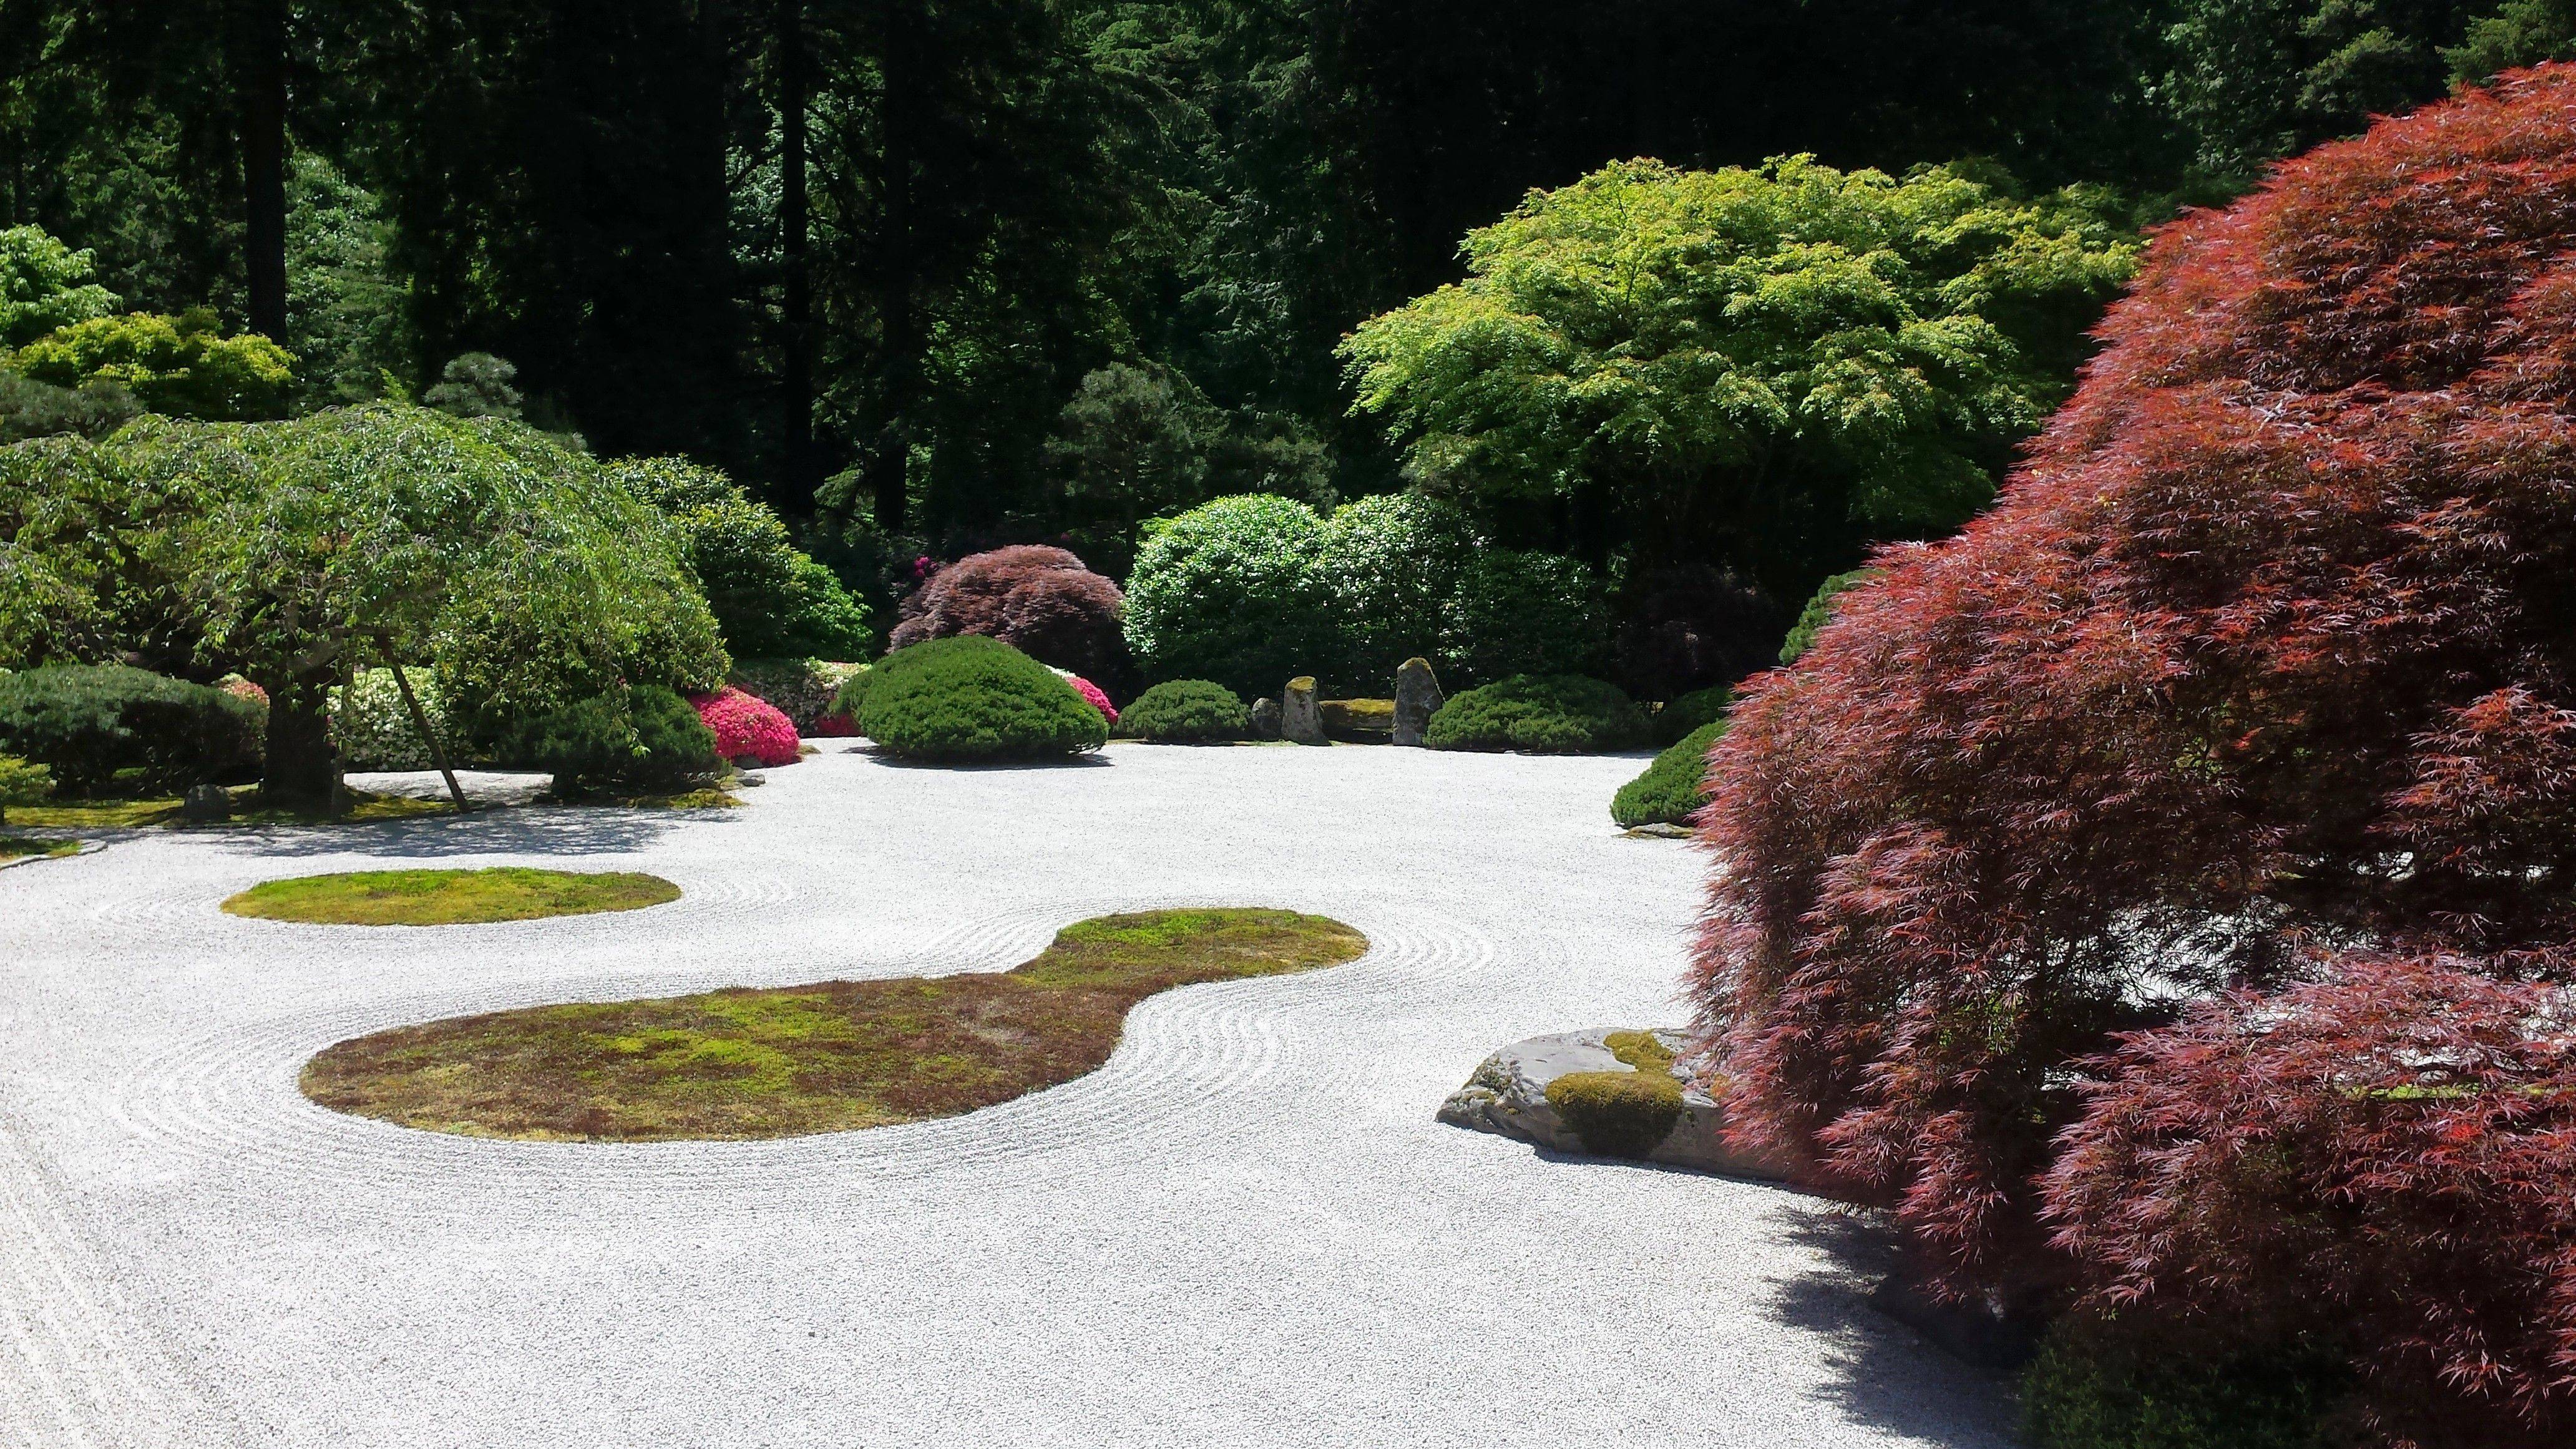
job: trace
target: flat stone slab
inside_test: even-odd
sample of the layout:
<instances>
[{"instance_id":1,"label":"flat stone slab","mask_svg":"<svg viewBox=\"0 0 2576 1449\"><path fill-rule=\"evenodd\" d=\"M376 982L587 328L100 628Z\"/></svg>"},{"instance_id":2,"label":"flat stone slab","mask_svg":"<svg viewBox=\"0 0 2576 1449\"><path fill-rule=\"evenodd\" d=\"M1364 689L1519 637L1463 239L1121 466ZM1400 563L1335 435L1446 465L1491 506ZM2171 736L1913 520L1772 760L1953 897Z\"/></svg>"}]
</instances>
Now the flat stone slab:
<instances>
[{"instance_id":1,"label":"flat stone slab","mask_svg":"<svg viewBox=\"0 0 2576 1449\"><path fill-rule=\"evenodd\" d=\"M514 805L530 803L551 788L552 776L543 772L460 770L456 776L469 801L478 805ZM432 800L448 799L445 781L437 770L351 773L344 776L348 788L383 795Z\"/></svg>"},{"instance_id":2,"label":"flat stone slab","mask_svg":"<svg viewBox=\"0 0 2576 1449\"><path fill-rule=\"evenodd\" d=\"M1605 1041L1611 1034L1632 1028L1601 1027L1523 1039L1499 1049L1481 1063L1466 1083L1443 1102L1436 1116L1443 1123L1519 1139L1556 1152L1596 1156L1547 1099L1546 1088L1559 1077L1578 1072L1626 1072L1638 1070L1615 1055ZM1676 1056L1671 1072L1682 1085L1682 1111L1672 1130L1642 1159L1660 1164L1777 1181L1786 1175L1775 1165L1723 1142L1724 1109L1692 1082L1689 1072L1689 1044L1684 1032L1660 1027L1651 1034Z\"/></svg>"}]
</instances>

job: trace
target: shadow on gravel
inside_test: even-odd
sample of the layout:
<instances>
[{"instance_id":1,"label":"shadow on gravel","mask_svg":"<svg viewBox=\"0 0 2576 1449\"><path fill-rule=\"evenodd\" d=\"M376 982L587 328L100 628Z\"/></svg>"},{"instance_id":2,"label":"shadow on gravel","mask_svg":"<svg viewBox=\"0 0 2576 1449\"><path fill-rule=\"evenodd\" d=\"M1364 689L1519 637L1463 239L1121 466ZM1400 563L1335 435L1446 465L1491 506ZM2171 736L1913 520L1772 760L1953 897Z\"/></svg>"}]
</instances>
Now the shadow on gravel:
<instances>
[{"instance_id":1,"label":"shadow on gravel","mask_svg":"<svg viewBox=\"0 0 2576 1449\"><path fill-rule=\"evenodd\" d=\"M1068 771L1110 767L1113 763L1100 752L1036 761L996 762L942 762L905 760L874 750L848 750L840 753L858 756L873 764L890 769L971 774Z\"/></svg>"},{"instance_id":2,"label":"shadow on gravel","mask_svg":"<svg viewBox=\"0 0 2576 1449\"><path fill-rule=\"evenodd\" d=\"M515 807L487 810L460 817L452 815L328 825L259 827L226 833L225 847L242 855L286 858L344 854L423 858L501 853L573 856L629 853L654 845L680 823L671 813L603 807ZM689 811L689 818L723 818L730 811Z\"/></svg>"},{"instance_id":3,"label":"shadow on gravel","mask_svg":"<svg viewBox=\"0 0 2576 1449\"><path fill-rule=\"evenodd\" d=\"M1897 1263L1891 1234L1858 1213L1820 1203L1775 1213L1773 1219L1785 1240L1813 1249L1826 1260L1816 1270L1780 1284L1767 1309L1781 1325L1823 1338L1836 1376L1823 1392L1834 1408L1852 1422L1876 1427L1932 1445L2007 1446L2017 1443L2006 1376L1956 1358L1872 1305L1871 1295Z\"/></svg>"}]
</instances>

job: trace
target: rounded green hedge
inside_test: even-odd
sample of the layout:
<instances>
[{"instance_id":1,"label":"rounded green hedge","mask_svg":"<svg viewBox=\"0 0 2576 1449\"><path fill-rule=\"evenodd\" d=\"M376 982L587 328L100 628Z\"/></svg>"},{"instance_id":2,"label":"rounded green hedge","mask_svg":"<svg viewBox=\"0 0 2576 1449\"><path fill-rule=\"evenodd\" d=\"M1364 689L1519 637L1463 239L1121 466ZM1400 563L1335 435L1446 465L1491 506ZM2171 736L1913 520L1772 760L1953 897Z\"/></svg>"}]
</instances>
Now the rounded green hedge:
<instances>
[{"instance_id":1,"label":"rounded green hedge","mask_svg":"<svg viewBox=\"0 0 2576 1449\"><path fill-rule=\"evenodd\" d=\"M1216 680L1244 695L1276 691L1282 681L1315 668L1314 656L1327 646L1326 594L1316 567L1324 524L1307 504L1273 495L1245 495L1213 500L1163 525L1140 550L1127 582L1124 628L1127 644L1149 678L1196 677Z\"/></svg>"},{"instance_id":2,"label":"rounded green hedge","mask_svg":"<svg viewBox=\"0 0 2576 1449\"><path fill-rule=\"evenodd\" d=\"M1658 740L1669 745L1691 734L1713 721L1722 720L1733 699L1732 688L1727 686L1712 686L1686 693L1668 702L1652 719Z\"/></svg>"},{"instance_id":3,"label":"rounded green hedge","mask_svg":"<svg viewBox=\"0 0 2576 1449\"><path fill-rule=\"evenodd\" d=\"M1424 742L1433 749L1583 753L1631 748L1651 738L1651 722L1626 694L1608 683L1577 675L1518 675L1454 696L1431 718Z\"/></svg>"},{"instance_id":4,"label":"rounded green hedge","mask_svg":"<svg viewBox=\"0 0 2576 1449\"><path fill-rule=\"evenodd\" d=\"M1785 638L1778 657L1782 666L1794 664L1812 644L1817 633L1833 620L1839 595L1871 580L1878 573L1875 569L1863 568L1828 577L1817 589L1807 602Z\"/></svg>"},{"instance_id":5,"label":"rounded green hedge","mask_svg":"<svg viewBox=\"0 0 2576 1449\"><path fill-rule=\"evenodd\" d=\"M49 767L61 792L76 797L115 788L141 793L175 792L200 783L236 783L257 777L261 759L261 714L256 705L225 691L122 665L53 665L0 676L0 751Z\"/></svg>"},{"instance_id":6,"label":"rounded green hedge","mask_svg":"<svg viewBox=\"0 0 2576 1449\"><path fill-rule=\"evenodd\" d=\"M706 782L722 769L714 736L691 705L674 691L656 686L634 686L622 691L580 700L520 721L509 731L501 751L504 762L552 773L557 795L578 796L623 790L647 793L684 789Z\"/></svg>"},{"instance_id":7,"label":"rounded green hedge","mask_svg":"<svg viewBox=\"0 0 2576 1449\"><path fill-rule=\"evenodd\" d=\"M1610 812L1618 825L1629 828L1651 823L1686 825L1708 798L1704 789L1707 752L1728 727L1722 718L1703 725L1659 754L1646 770L1615 793Z\"/></svg>"},{"instance_id":8,"label":"rounded green hedge","mask_svg":"<svg viewBox=\"0 0 2576 1449\"><path fill-rule=\"evenodd\" d=\"M1238 740L1247 734L1249 723L1248 707L1231 689L1209 680L1175 680L1154 686L1132 701L1121 714L1114 731L1119 737L1166 743L1191 743Z\"/></svg>"},{"instance_id":9,"label":"rounded green hedge","mask_svg":"<svg viewBox=\"0 0 2576 1449\"><path fill-rule=\"evenodd\" d=\"M959 635L915 645L889 654L868 672L855 722L860 733L894 756L928 761L955 762L1048 758L1094 750L1106 742L1108 725L1103 715L1054 672L1013 647L985 636Z\"/></svg>"}]
</instances>

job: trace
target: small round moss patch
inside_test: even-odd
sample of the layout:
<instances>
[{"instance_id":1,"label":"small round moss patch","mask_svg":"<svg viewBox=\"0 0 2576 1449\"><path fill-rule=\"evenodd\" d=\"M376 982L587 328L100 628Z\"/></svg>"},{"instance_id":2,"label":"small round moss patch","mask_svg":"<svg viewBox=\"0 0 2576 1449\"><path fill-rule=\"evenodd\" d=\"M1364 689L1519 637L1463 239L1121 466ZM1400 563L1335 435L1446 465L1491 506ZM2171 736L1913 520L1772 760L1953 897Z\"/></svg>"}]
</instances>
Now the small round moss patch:
<instances>
[{"instance_id":1,"label":"small round moss patch","mask_svg":"<svg viewBox=\"0 0 2576 1449\"><path fill-rule=\"evenodd\" d=\"M1044 952L1010 971L717 991L681 997L535 1007L426 1023L339 1042L306 1064L300 1083L309 1099L336 1110L426 1129L520 1140L707 1140L768 1138L846 1130L969 1112L1082 1076L1104 1063L1117 1045L1130 1007L1175 986L1318 969L1355 959L1368 947L1360 932L1325 918L1274 910L1167 910L1099 918L1067 927Z\"/></svg>"},{"instance_id":2,"label":"small round moss patch","mask_svg":"<svg viewBox=\"0 0 2576 1449\"><path fill-rule=\"evenodd\" d=\"M1616 1058L1634 1070L1566 1073L1549 1082L1544 1095L1588 1150L1605 1156L1644 1159L1668 1136L1681 1117L1685 1101L1680 1081L1670 1073L1675 1054L1650 1032L1624 1031L1609 1033L1604 1044Z\"/></svg>"},{"instance_id":3,"label":"small round moss patch","mask_svg":"<svg viewBox=\"0 0 2576 1449\"><path fill-rule=\"evenodd\" d=\"M657 876L635 873L581 873L514 867L481 869L424 869L346 873L293 878L265 883L223 901L223 910L235 915L310 924L437 925L509 921L640 909L679 899L679 887Z\"/></svg>"}]
</instances>

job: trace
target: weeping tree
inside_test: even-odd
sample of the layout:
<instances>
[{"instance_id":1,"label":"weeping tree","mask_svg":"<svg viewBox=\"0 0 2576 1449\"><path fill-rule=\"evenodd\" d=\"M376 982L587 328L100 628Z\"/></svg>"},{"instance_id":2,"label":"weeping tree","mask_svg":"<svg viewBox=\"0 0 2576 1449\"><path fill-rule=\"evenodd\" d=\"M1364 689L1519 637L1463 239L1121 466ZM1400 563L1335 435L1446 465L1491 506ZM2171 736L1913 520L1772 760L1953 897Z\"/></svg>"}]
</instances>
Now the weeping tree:
<instances>
[{"instance_id":1,"label":"weeping tree","mask_svg":"<svg viewBox=\"0 0 2576 1449\"><path fill-rule=\"evenodd\" d=\"M281 423L213 425L150 419L101 444L139 497L186 495L200 502L177 527L170 550L202 631L200 660L238 669L270 694L264 793L282 802L327 803L338 798L340 769L326 718L329 690L363 666L430 662L470 705L537 706L603 690L616 681L706 689L720 682L729 661L669 524L601 467L519 424L374 403Z\"/></svg>"}]
</instances>

